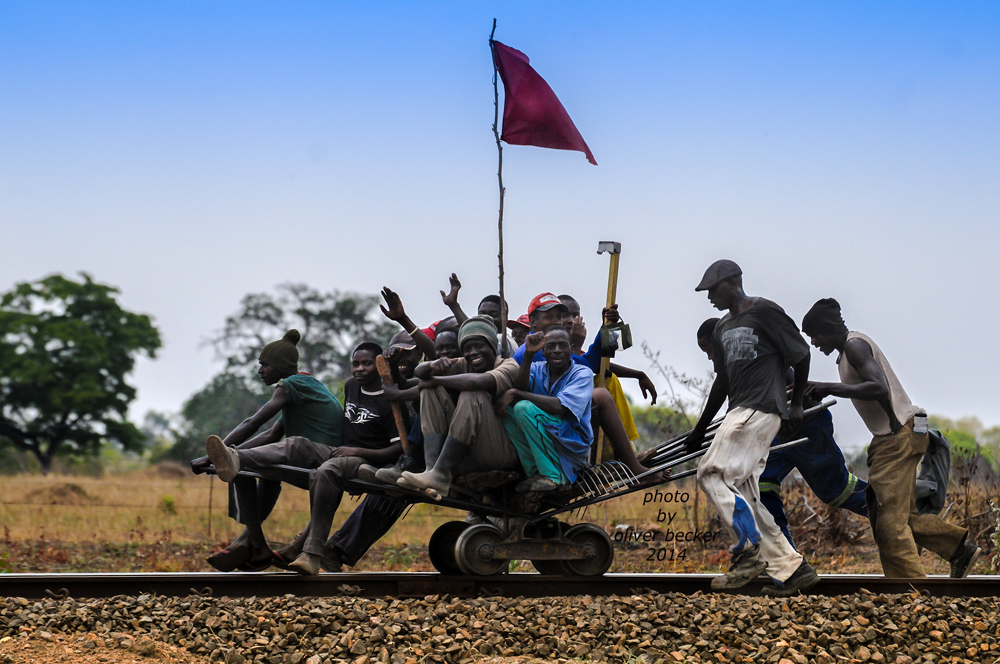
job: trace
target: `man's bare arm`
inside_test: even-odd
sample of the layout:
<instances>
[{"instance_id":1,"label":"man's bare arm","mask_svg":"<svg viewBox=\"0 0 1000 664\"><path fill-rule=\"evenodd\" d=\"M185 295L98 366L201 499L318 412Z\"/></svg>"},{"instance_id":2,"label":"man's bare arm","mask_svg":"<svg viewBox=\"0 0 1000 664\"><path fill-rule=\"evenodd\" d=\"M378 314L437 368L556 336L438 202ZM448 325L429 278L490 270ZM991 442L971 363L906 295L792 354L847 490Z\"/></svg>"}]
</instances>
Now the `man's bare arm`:
<instances>
[{"instance_id":1,"label":"man's bare arm","mask_svg":"<svg viewBox=\"0 0 1000 664\"><path fill-rule=\"evenodd\" d=\"M496 382L495 377L487 373L466 373L453 375L432 376L421 383L421 387L425 388L440 386L459 391L487 391L493 395L496 390Z\"/></svg>"},{"instance_id":2,"label":"man's bare arm","mask_svg":"<svg viewBox=\"0 0 1000 664\"><path fill-rule=\"evenodd\" d=\"M809 383L807 394L816 398L822 398L829 395L866 401L876 401L886 413L890 422L890 427L893 432L897 431L903 426L896 417L891 404L891 397L887 379L874 357L871 347L865 340L854 337L846 342L844 349L844 358L856 371L861 379L858 384L830 383L823 382Z\"/></svg>"},{"instance_id":3,"label":"man's bare arm","mask_svg":"<svg viewBox=\"0 0 1000 664\"><path fill-rule=\"evenodd\" d=\"M501 398L505 408L511 406L515 403L522 400L530 401L548 414L565 419L571 415L571 411L562 404L558 397L537 394L527 391L515 389L510 389Z\"/></svg>"},{"instance_id":4,"label":"man's bare arm","mask_svg":"<svg viewBox=\"0 0 1000 664\"><path fill-rule=\"evenodd\" d=\"M398 323L404 330L410 334L415 344L426 357L436 357L436 352L433 341L412 321L406 313L399 295L387 287L383 287L381 294L386 304L379 307L386 317Z\"/></svg>"},{"instance_id":5,"label":"man's bare arm","mask_svg":"<svg viewBox=\"0 0 1000 664\"><path fill-rule=\"evenodd\" d=\"M704 439L705 433L709 425L724 403L728 395L728 387L726 381L718 375L713 383L704 409L698 421L686 440L686 448L689 453L699 449Z\"/></svg>"},{"instance_id":6,"label":"man's bare arm","mask_svg":"<svg viewBox=\"0 0 1000 664\"><path fill-rule=\"evenodd\" d=\"M614 363L610 363L611 371L620 378L632 378L637 379L644 399L651 397L651 404L656 405L657 393L655 386L644 371L630 368Z\"/></svg>"},{"instance_id":7,"label":"man's bare arm","mask_svg":"<svg viewBox=\"0 0 1000 664\"><path fill-rule=\"evenodd\" d=\"M259 428L282 410L287 403L288 398L287 391L279 385L270 400L253 415L242 422L227 435L223 442L229 446L239 446L248 441ZM261 435L270 437L274 428L273 426L271 431ZM264 442L257 442L253 447L264 444ZM280 432L283 433L283 425ZM276 442L271 440L265 442Z\"/></svg>"}]
</instances>

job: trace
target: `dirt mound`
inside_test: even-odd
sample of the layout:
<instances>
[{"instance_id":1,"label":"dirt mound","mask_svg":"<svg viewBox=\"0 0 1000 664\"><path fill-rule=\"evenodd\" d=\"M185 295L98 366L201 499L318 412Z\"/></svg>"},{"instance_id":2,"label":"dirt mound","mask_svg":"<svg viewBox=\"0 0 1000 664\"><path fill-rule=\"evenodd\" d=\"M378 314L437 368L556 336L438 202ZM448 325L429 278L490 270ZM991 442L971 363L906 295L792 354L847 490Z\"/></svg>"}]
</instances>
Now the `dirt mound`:
<instances>
[{"instance_id":1,"label":"dirt mound","mask_svg":"<svg viewBox=\"0 0 1000 664\"><path fill-rule=\"evenodd\" d=\"M27 498L31 502L53 505L91 505L98 504L99 500L89 495L80 485L73 483L65 483L37 489L28 494Z\"/></svg>"},{"instance_id":2,"label":"dirt mound","mask_svg":"<svg viewBox=\"0 0 1000 664\"><path fill-rule=\"evenodd\" d=\"M138 662L157 662L169 664L205 664L209 658L196 655L170 644L143 639L135 640L123 634L120 641L89 634L83 636L54 634L42 630L14 637L8 636L0 639L0 664L58 664L70 661L76 664L134 664Z\"/></svg>"},{"instance_id":3,"label":"dirt mound","mask_svg":"<svg viewBox=\"0 0 1000 664\"><path fill-rule=\"evenodd\" d=\"M148 467L142 474L150 477L166 479L182 479L192 476L192 471L188 465L172 461L159 462Z\"/></svg>"}]
</instances>

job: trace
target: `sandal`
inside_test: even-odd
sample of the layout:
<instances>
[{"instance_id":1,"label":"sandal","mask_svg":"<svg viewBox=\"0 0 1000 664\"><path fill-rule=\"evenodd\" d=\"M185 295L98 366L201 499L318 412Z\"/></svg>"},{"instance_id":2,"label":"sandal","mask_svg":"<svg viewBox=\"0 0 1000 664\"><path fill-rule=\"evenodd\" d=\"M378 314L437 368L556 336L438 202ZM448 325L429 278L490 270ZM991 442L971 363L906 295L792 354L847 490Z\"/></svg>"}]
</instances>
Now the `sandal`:
<instances>
[{"instance_id":1,"label":"sandal","mask_svg":"<svg viewBox=\"0 0 1000 664\"><path fill-rule=\"evenodd\" d=\"M271 561L271 565L283 570L289 571L289 565L291 561L289 561L278 551L273 551L273 556Z\"/></svg>"},{"instance_id":2,"label":"sandal","mask_svg":"<svg viewBox=\"0 0 1000 664\"><path fill-rule=\"evenodd\" d=\"M225 549L216 552L207 558L207 562L213 567L219 571L224 572L229 572L234 570L249 561L251 554L250 548L246 546L239 546Z\"/></svg>"}]
</instances>

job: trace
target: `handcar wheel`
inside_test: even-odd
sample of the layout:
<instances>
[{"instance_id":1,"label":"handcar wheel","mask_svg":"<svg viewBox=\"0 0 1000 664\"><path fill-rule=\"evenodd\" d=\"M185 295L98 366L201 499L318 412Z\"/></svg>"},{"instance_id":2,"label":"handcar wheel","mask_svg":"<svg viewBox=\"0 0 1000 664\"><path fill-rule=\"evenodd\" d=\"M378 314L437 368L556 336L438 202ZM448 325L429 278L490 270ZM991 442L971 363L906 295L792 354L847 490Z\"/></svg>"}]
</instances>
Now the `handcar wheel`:
<instances>
[{"instance_id":1,"label":"handcar wheel","mask_svg":"<svg viewBox=\"0 0 1000 664\"><path fill-rule=\"evenodd\" d=\"M455 558L455 544L460 534L470 526L466 523L461 521L449 521L437 528L432 535L428 543L428 552L430 560L434 568L444 575L458 575L462 573Z\"/></svg>"},{"instance_id":2,"label":"handcar wheel","mask_svg":"<svg viewBox=\"0 0 1000 664\"><path fill-rule=\"evenodd\" d=\"M532 564L539 573L545 575L564 575L569 574L563 560L547 559L531 560ZM570 528L569 524L562 522L557 522L562 535L566 534Z\"/></svg>"},{"instance_id":3,"label":"handcar wheel","mask_svg":"<svg viewBox=\"0 0 1000 664\"><path fill-rule=\"evenodd\" d=\"M485 548L505 540L501 530L491 524L476 524L470 526L459 535L454 548L455 559L460 570L469 575L491 575L498 574L507 569L509 562L505 559L494 559L483 556Z\"/></svg>"},{"instance_id":4,"label":"handcar wheel","mask_svg":"<svg viewBox=\"0 0 1000 664\"><path fill-rule=\"evenodd\" d=\"M567 531L566 537L575 544L590 545L594 550L594 556L583 559L574 559L562 561L569 573L582 576L601 576L610 568L614 558L614 549L611 539L602 528L593 524L585 523L574 526Z\"/></svg>"}]
</instances>

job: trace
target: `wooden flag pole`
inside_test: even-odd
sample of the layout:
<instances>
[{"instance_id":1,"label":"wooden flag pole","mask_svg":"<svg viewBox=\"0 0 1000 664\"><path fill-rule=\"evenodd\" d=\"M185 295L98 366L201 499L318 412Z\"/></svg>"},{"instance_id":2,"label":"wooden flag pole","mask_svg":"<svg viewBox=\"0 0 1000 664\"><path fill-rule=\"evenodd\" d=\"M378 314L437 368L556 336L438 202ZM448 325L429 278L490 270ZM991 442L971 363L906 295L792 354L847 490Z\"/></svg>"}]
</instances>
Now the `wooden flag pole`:
<instances>
[{"instance_id":1,"label":"wooden flag pole","mask_svg":"<svg viewBox=\"0 0 1000 664\"><path fill-rule=\"evenodd\" d=\"M498 234L499 293L501 312L501 321L506 325L508 314L504 290L504 251L503 228L503 217L505 190L502 177L502 165L503 155L500 135L498 127L499 121L498 86L498 70L496 56L494 49L493 37L496 29L496 19L494 19L489 41L494 68L493 79L495 113L492 127L498 150L498 171L499 201ZM506 335L506 330L502 329L497 331L505 341Z\"/></svg>"},{"instance_id":2,"label":"wooden flag pole","mask_svg":"<svg viewBox=\"0 0 1000 664\"><path fill-rule=\"evenodd\" d=\"M621 244L613 241L601 241L597 253L601 254L606 252L610 254L609 275L606 302L606 307L610 307L616 302ZM598 381L598 387L602 388L606 387L608 373L610 365L610 357L602 356ZM604 429L599 429L597 438L596 463L601 463L603 455L604 437ZM602 316L602 325L607 322Z\"/></svg>"}]
</instances>

